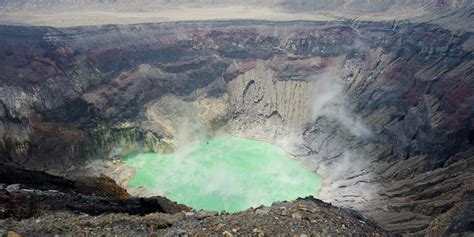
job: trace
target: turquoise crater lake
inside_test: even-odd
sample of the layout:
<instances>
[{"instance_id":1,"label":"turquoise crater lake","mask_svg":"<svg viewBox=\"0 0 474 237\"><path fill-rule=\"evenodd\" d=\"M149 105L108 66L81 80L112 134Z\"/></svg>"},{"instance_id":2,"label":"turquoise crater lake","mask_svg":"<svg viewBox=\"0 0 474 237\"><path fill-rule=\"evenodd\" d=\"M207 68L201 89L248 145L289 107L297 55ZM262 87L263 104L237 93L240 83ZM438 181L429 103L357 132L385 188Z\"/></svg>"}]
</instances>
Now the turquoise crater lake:
<instances>
[{"instance_id":1,"label":"turquoise crater lake","mask_svg":"<svg viewBox=\"0 0 474 237\"><path fill-rule=\"evenodd\" d=\"M287 201L311 195L316 196L321 184L319 176L304 167L297 161L293 159L280 147L265 142L224 136L214 138L197 146L193 149L172 154L144 153L129 157L125 159L125 164L134 167L137 172L129 184L134 187L143 186L150 192L168 197L170 199L197 209L235 212L262 205L269 205L276 201Z\"/></svg>"}]
</instances>

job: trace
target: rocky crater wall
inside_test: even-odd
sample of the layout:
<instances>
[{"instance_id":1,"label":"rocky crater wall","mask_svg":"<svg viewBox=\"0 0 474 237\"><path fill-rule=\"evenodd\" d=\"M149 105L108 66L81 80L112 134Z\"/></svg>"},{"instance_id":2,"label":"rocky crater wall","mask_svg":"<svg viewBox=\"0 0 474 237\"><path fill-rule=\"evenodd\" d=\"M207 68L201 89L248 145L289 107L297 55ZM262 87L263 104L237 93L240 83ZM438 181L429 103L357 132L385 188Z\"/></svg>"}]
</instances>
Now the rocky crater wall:
<instances>
[{"instance_id":1,"label":"rocky crater wall","mask_svg":"<svg viewBox=\"0 0 474 237\"><path fill-rule=\"evenodd\" d=\"M224 21L218 22L144 24L140 25L63 28L1 26L0 43L0 160L6 163L58 173L72 172L91 160L117 158L139 151L171 151L176 144L183 123L198 124L192 131L206 131L205 136L223 130L232 134L266 140L283 146L297 158L322 175L325 183L318 198L337 205L362 211L393 233L430 233L437 234L467 231L472 219L472 175L474 131L472 119L474 111L472 33L457 33L429 24L348 22L293 22Z\"/></svg>"}]
</instances>

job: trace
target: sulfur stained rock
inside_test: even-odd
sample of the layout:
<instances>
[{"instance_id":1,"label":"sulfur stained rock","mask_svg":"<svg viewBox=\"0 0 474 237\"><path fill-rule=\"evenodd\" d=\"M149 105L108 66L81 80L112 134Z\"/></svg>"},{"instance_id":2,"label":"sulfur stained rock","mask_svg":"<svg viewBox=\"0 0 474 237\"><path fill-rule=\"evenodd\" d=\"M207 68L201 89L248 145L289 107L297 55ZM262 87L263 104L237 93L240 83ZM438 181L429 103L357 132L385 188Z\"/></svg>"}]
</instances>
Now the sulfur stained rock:
<instances>
[{"instance_id":1,"label":"sulfur stained rock","mask_svg":"<svg viewBox=\"0 0 474 237\"><path fill-rule=\"evenodd\" d=\"M296 212L292 214L292 218L296 220L301 220L302 216L303 215L299 212Z\"/></svg>"},{"instance_id":2,"label":"sulfur stained rock","mask_svg":"<svg viewBox=\"0 0 474 237\"><path fill-rule=\"evenodd\" d=\"M217 224L211 227L211 231L216 232L221 232L225 226L225 224L219 223L217 223Z\"/></svg>"},{"instance_id":3,"label":"sulfur stained rock","mask_svg":"<svg viewBox=\"0 0 474 237\"><path fill-rule=\"evenodd\" d=\"M6 235L6 237L21 237L23 236L14 231L8 231Z\"/></svg>"}]
</instances>

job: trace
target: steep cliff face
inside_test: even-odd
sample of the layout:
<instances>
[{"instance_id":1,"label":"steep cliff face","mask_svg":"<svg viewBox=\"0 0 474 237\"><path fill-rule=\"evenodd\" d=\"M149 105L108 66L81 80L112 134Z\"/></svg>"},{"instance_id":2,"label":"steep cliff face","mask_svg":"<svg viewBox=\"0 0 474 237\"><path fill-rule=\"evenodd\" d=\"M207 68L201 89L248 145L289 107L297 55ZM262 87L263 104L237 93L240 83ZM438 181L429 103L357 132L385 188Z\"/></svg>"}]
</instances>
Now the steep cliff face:
<instances>
[{"instance_id":1,"label":"steep cliff face","mask_svg":"<svg viewBox=\"0 0 474 237\"><path fill-rule=\"evenodd\" d=\"M169 23L137 25L64 28L2 26L0 38L0 136L0 160L4 162L58 173L68 169L73 170L92 159L107 159L145 150L166 151L172 150L184 120L198 125L196 131L214 132L221 129L236 135L263 139L282 145L297 158L322 175L325 183L319 197L340 206L354 208L367 214L384 227L396 233L451 233L468 231L473 222L457 220L472 220L472 182L474 127L472 119L474 114L473 53L473 35L469 32L453 32L431 24L357 22L351 21L274 23L253 21L224 22Z\"/></svg>"}]
</instances>

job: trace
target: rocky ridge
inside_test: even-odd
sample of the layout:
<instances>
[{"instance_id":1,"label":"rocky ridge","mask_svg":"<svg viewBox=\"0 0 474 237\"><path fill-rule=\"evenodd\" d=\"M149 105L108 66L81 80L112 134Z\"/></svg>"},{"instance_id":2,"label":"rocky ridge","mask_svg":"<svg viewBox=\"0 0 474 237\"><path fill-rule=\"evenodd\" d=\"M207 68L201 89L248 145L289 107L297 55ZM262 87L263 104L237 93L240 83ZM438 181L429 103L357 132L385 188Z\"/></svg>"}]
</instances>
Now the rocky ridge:
<instances>
[{"instance_id":1,"label":"rocky ridge","mask_svg":"<svg viewBox=\"0 0 474 237\"><path fill-rule=\"evenodd\" d=\"M261 207L233 214L204 211L197 212L187 207L175 203L161 197L141 198L129 197L127 193L112 181L103 176L96 178L81 177L82 180L70 180L40 172L14 168L2 165L0 177L0 234L10 236L14 234L18 236L87 235L114 236L136 235L141 236L172 236L188 234L193 235L245 235L266 236L286 232L296 234L366 234L377 236L385 236L386 232L354 212L347 211L322 202L311 197L290 202L276 203L269 207ZM10 177L25 177L14 180ZM27 177L34 176L36 180Z\"/></svg>"},{"instance_id":2,"label":"rocky ridge","mask_svg":"<svg viewBox=\"0 0 474 237\"><path fill-rule=\"evenodd\" d=\"M472 12L474 8L474 2L467 0L347 0L303 0L299 1L287 0L247 0L241 1L227 0L223 1L207 0L187 0L179 1L157 0L138 0L134 1L116 0L107 1L103 0L33 0L14 1L3 0L0 4L0 23L10 25L24 25L64 27L96 25L121 24L135 24L184 21L252 20L287 21L305 20L310 21L332 21L349 20L381 22L405 22L435 24L454 31L472 31Z\"/></svg>"}]
</instances>

